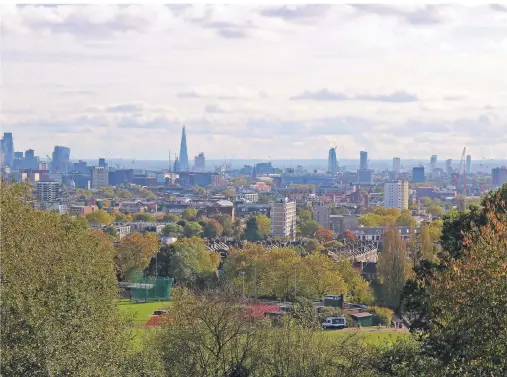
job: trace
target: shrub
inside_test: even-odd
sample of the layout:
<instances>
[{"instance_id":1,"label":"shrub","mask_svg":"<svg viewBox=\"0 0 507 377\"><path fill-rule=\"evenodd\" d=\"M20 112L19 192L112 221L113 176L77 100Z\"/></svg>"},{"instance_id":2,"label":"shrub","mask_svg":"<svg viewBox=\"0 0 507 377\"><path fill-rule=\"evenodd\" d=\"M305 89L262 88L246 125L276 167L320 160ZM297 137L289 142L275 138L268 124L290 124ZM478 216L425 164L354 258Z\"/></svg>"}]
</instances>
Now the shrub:
<instances>
[{"instance_id":1,"label":"shrub","mask_svg":"<svg viewBox=\"0 0 507 377\"><path fill-rule=\"evenodd\" d=\"M388 308L378 307L371 307L368 311L374 315L373 320L375 324L388 325L391 323L393 312L392 310Z\"/></svg>"}]
</instances>

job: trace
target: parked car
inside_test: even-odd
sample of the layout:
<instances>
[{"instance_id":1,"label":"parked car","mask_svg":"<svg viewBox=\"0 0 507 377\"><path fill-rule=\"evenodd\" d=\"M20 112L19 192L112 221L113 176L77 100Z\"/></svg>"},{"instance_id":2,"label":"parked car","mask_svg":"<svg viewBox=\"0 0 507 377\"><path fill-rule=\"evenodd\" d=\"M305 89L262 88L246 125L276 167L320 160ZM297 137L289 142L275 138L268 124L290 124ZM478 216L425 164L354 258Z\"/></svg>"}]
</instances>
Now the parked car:
<instances>
[{"instance_id":1,"label":"parked car","mask_svg":"<svg viewBox=\"0 0 507 377\"><path fill-rule=\"evenodd\" d=\"M346 320L344 316L339 316L341 317L327 317L326 321L321 324L324 329L342 329L346 327Z\"/></svg>"}]
</instances>

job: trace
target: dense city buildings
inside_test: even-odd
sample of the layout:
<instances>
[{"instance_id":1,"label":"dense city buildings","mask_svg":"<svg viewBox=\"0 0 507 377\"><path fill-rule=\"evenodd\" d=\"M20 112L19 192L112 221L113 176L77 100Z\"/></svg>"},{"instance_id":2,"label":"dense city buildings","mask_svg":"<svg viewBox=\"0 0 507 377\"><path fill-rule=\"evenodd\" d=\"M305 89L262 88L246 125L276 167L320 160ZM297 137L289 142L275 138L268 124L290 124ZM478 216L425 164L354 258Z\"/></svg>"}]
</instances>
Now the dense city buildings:
<instances>
[{"instance_id":1,"label":"dense city buildings","mask_svg":"<svg viewBox=\"0 0 507 377\"><path fill-rule=\"evenodd\" d=\"M505 167L498 167L493 169L492 170L491 174L492 182L492 186L495 187L499 187L505 183L507 183L507 168Z\"/></svg>"},{"instance_id":2,"label":"dense city buildings","mask_svg":"<svg viewBox=\"0 0 507 377\"><path fill-rule=\"evenodd\" d=\"M42 205L52 204L56 202L59 197L60 186L58 182L48 181L38 181L36 187L37 197Z\"/></svg>"},{"instance_id":3,"label":"dense city buildings","mask_svg":"<svg viewBox=\"0 0 507 377\"><path fill-rule=\"evenodd\" d=\"M337 173L338 169L338 165L336 153L336 147L329 149L328 158L328 172L332 174L333 174Z\"/></svg>"},{"instance_id":4,"label":"dense city buildings","mask_svg":"<svg viewBox=\"0 0 507 377\"><path fill-rule=\"evenodd\" d=\"M60 146L55 146L52 156L51 167L51 172L56 173L65 173L69 170L70 158L70 150L68 147Z\"/></svg>"},{"instance_id":5,"label":"dense city buildings","mask_svg":"<svg viewBox=\"0 0 507 377\"><path fill-rule=\"evenodd\" d=\"M189 170L189 166L188 155L187 146L186 135L185 126L183 126L182 131L180 150L179 159L179 170L174 169L176 170L174 171L187 171Z\"/></svg>"},{"instance_id":6,"label":"dense city buildings","mask_svg":"<svg viewBox=\"0 0 507 377\"><path fill-rule=\"evenodd\" d=\"M97 189L95 188L101 187L108 186L108 172L106 168L100 166L96 166L91 169L91 180L90 184L92 189Z\"/></svg>"},{"instance_id":7,"label":"dense city buildings","mask_svg":"<svg viewBox=\"0 0 507 377\"><path fill-rule=\"evenodd\" d=\"M313 220L317 221L323 228L330 229L330 222L331 210L329 206L323 205L314 205L312 209L313 215Z\"/></svg>"},{"instance_id":8,"label":"dense city buildings","mask_svg":"<svg viewBox=\"0 0 507 377\"><path fill-rule=\"evenodd\" d=\"M399 174L401 170L401 162L400 158L396 157L394 157L393 160L393 171L397 174Z\"/></svg>"},{"instance_id":9,"label":"dense city buildings","mask_svg":"<svg viewBox=\"0 0 507 377\"><path fill-rule=\"evenodd\" d=\"M384 185L384 207L392 208L396 208L401 211L401 210L408 209L409 191L409 185L407 181L401 180L391 182L386 182Z\"/></svg>"},{"instance_id":10,"label":"dense city buildings","mask_svg":"<svg viewBox=\"0 0 507 377\"><path fill-rule=\"evenodd\" d=\"M194 161L194 170L197 171L204 171L205 169L205 157L203 152L202 152L198 154L200 155L195 156Z\"/></svg>"},{"instance_id":11,"label":"dense city buildings","mask_svg":"<svg viewBox=\"0 0 507 377\"><path fill-rule=\"evenodd\" d=\"M420 166L421 167L414 167L412 170L412 181L415 183L421 183L425 182L425 171L424 167Z\"/></svg>"},{"instance_id":12,"label":"dense city buildings","mask_svg":"<svg viewBox=\"0 0 507 377\"><path fill-rule=\"evenodd\" d=\"M294 241L296 234L296 202L292 202L285 198L284 199L280 199L273 203L271 210L271 235L274 237L286 237Z\"/></svg>"}]
</instances>

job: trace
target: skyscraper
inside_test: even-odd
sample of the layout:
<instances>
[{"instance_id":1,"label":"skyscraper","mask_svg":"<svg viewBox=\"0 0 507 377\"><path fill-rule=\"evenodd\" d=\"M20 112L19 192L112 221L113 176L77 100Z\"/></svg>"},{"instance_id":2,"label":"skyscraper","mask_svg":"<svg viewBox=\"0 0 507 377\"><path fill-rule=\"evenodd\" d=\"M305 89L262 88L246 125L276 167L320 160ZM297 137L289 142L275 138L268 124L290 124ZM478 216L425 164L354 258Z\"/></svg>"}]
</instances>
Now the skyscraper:
<instances>
[{"instance_id":1,"label":"skyscraper","mask_svg":"<svg viewBox=\"0 0 507 377\"><path fill-rule=\"evenodd\" d=\"M368 153L365 151L360 151L360 170L364 170L368 169Z\"/></svg>"},{"instance_id":2,"label":"skyscraper","mask_svg":"<svg viewBox=\"0 0 507 377\"><path fill-rule=\"evenodd\" d=\"M199 155L194 157L194 165L195 171L204 171L205 167L205 158L204 153L200 152Z\"/></svg>"},{"instance_id":3,"label":"skyscraper","mask_svg":"<svg viewBox=\"0 0 507 377\"><path fill-rule=\"evenodd\" d=\"M451 176L453 173L452 163L452 159L447 159L446 162L446 172L448 176Z\"/></svg>"},{"instance_id":4,"label":"skyscraper","mask_svg":"<svg viewBox=\"0 0 507 377\"><path fill-rule=\"evenodd\" d=\"M437 155L432 155L430 160L431 162L431 168L432 170L436 168L437 162Z\"/></svg>"},{"instance_id":5,"label":"skyscraper","mask_svg":"<svg viewBox=\"0 0 507 377\"><path fill-rule=\"evenodd\" d=\"M414 167L412 171L412 179L414 183L420 183L425 182L425 170L423 166L419 166L421 167Z\"/></svg>"},{"instance_id":6,"label":"skyscraper","mask_svg":"<svg viewBox=\"0 0 507 377\"><path fill-rule=\"evenodd\" d=\"M63 173L68 171L70 160L70 150L68 147L60 146L55 146L52 156L51 171L57 173L55 172Z\"/></svg>"},{"instance_id":7,"label":"skyscraper","mask_svg":"<svg viewBox=\"0 0 507 377\"><path fill-rule=\"evenodd\" d=\"M394 157L393 160L393 170L397 175L400 172L401 168L401 162L400 158L396 157Z\"/></svg>"},{"instance_id":8,"label":"skyscraper","mask_svg":"<svg viewBox=\"0 0 507 377\"><path fill-rule=\"evenodd\" d=\"M186 137L185 126L183 126L182 133L181 141L179 158L179 162L180 170L183 171L187 171L189 170L188 157L187 146Z\"/></svg>"},{"instance_id":9,"label":"skyscraper","mask_svg":"<svg viewBox=\"0 0 507 377\"><path fill-rule=\"evenodd\" d=\"M471 173L471 155L467 155L466 158L466 174Z\"/></svg>"},{"instance_id":10,"label":"skyscraper","mask_svg":"<svg viewBox=\"0 0 507 377\"><path fill-rule=\"evenodd\" d=\"M5 165L12 168L14 163L14 149L12 133L4 133L3 140L2 138L2 143L5 161Z\"/></svg>"},{"instance_id":11,"label":"skyscraper","mask_svg":"<svg viewBox=\"0 0 507 377\"><path fill-rule=\"evenodd\" d=\"M336 153L336 148L332 148L329 150L328 157L328 172L334 174L338 171L338 167Z\"/></svg>"},{"instance_id":12,"label":"skyscraper","mask_svg":"<svg viewBox=\"0 0 507 377\"><path fill-rule=\"evenodd\" d=\"M273 205L272 203L271 214L271 235L275 237L287 237L291 240L294 240L296 235L296 202L290 202L287 198L277 200Z\"/></svg>"}]
</instances>

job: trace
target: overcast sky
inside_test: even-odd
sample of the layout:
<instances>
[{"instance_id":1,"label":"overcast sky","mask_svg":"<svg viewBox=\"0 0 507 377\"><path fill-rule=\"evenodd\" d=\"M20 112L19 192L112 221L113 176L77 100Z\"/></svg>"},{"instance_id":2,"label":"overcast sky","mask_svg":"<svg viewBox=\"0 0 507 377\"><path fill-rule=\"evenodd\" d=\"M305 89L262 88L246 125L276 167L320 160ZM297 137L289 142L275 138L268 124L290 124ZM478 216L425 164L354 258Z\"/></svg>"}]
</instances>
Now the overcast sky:
<instances>
[{"instance_id":1,"label":"overcast sky","mask_svg":"<svg viewBox=\"0 0 507 377\"><path fill-rule=\"evenodd\" d=\"M15 150L35 149L37 155L49 154L55 144L71 147L71 158L115 157L145 159L167 159L168 150L178 151L182 125L186 124L189 158L203 151L208 158L327 158L327 150L336 143L338 158L358 158L359 150L368 150L370 159L404 158L427 159L434 153L441 159L459 159L464 145L476 160L484 158L507 158L507 7L499 5L483 6L410 6L358 5L275 7L239 6L93 6L3 6L1 55L2 93L1 131L14 132Z\"/></svg>"}]
</instances>

